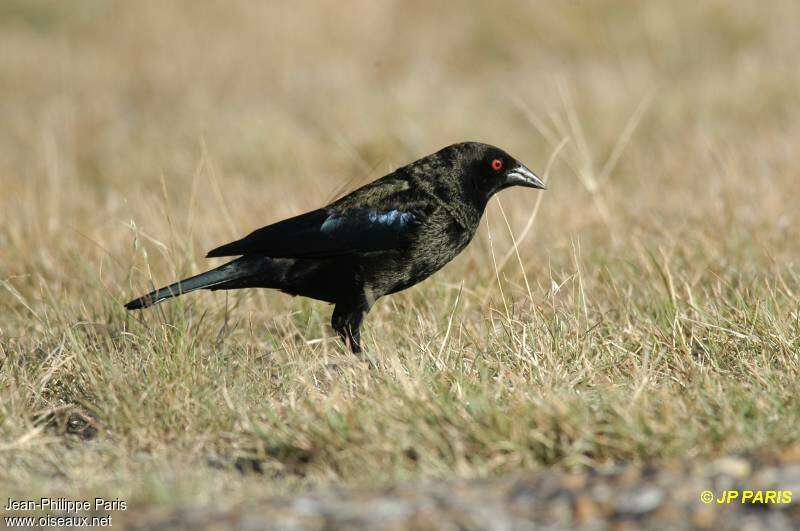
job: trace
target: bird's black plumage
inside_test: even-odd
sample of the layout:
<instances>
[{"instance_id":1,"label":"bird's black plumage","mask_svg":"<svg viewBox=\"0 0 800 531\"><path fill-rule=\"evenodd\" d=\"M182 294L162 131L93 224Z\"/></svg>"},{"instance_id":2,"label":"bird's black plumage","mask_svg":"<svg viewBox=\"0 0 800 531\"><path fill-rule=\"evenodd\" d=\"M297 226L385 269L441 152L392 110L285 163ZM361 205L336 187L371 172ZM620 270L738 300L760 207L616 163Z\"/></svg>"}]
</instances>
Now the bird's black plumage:
<instances>
[{"instance_id":1,"label":"bird's black plumage","mask_svg":"<svg viewBox=\"0 0 800 531\"><path fill-rule=\"evenodd\" d=\"M209 251L208 257L241 256L223 266L157 290L126 304L127 309L144 308L168 298L199 289L235 289L253 287L278 289L288 294L305 296L335 304L331 325L355 353L360 351L360 327L363 317L380 297L405 289L423 280L444 266L466 247L474 235L488 201L496 191L515 185L544 189L543 182L521 163L499 148L476 142L466 142L452 145L412 163L360 188L325 207L258 229L246 237Z\"/></svg>"}]
</instances>

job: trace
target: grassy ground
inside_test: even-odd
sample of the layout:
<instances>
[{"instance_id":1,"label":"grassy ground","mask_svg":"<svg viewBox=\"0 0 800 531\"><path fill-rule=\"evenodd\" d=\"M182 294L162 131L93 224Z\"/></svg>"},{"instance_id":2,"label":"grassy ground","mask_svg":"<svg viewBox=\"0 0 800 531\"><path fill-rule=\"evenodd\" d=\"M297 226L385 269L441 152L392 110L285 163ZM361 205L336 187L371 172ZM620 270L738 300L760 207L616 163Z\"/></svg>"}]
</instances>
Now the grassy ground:
<instances>
[{"instance_id":1,"label":"grassy ground","mask_svg":"<svg viewBox=\"0 0 800 531\"><path fill-rule=\"evenodd\" d=\"M800 251L797 236L800 183L800 71L797 67L800 13L798 2L564 2L520 4L340 3L286 7L250 2L56 2L12 0L0 4L0 481L9 496L120 496L134 503L231 503L256 493L284 492L332 483L371 485L423 477L488 476L537 467L588 468L612 460L658 462L679 457L710 458L731 453L800 455ZM454 142L470 138L500 145L550 180L548 192L506 191L488 208L479 236L447 269L421 285L380 302L367 320L365 338L376 369L346 353L328 328L329 306L269 292L200 293L139 314L126 313L120 304L155 285L210 267L203 251L269 223L320 205L337 193Z\"/></svg>"}]
</instances>

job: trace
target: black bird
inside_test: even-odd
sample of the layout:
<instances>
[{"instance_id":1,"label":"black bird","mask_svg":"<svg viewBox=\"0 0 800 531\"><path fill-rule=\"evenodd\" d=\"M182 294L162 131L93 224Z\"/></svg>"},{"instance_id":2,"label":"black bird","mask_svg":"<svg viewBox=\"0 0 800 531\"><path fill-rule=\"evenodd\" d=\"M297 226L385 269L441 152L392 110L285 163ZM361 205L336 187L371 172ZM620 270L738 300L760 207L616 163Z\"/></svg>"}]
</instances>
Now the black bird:
<instances>
[{"instance_id":1,"label":"black bird","mask_svg":"<svg viewBox=\"0 0 800 531\"><path fill-rule=\"evenodd\" d=\"M445 265L467 246L475 233L488 201L494 193L515 185L542 189L546 186L531 170L501 149L479 142L465 142L452 145L414 162L362 187L324 207L259 229L243 238L211 250L206 257L241 256L217 268L154 291L126 304L128 310L144 308L169 298L199 289L222 290L245 288L270 288L335 304L331 324L354 353L360 352L360 326L365 315L379 298L405 289L425 279Z\"/></svg>"}]
</instances>

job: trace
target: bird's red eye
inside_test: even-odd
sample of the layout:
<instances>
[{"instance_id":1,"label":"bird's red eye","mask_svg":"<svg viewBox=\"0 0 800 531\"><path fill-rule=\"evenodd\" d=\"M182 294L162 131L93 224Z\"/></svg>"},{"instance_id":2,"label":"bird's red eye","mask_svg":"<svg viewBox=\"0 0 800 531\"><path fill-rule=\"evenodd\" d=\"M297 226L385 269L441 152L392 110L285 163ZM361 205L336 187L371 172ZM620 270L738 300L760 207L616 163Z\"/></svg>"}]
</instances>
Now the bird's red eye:
<instances>
[{"instance_id":1,"label":"bird's red eye","mask_svg":"<svg viewBox=\"0 0 800 531\"><path fill-rule=\"evenodd\" d=\"M502 169L503 165L503 161L500 159L494 159L491 164L491 166L493 170L498 171Z\"/></svg>"}]
</instances>

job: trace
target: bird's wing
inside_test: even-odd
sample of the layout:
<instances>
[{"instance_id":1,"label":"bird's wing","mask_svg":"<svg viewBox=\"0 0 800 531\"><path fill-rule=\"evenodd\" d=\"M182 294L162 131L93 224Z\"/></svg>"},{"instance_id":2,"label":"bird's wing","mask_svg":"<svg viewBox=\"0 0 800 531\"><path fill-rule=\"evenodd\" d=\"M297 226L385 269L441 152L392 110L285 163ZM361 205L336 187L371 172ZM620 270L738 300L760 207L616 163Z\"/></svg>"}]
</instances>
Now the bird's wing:
<instances>
[{"instance_id":1,"label":"bird's wing","mask_svg":"<svg viewBox=\"0 0 800 531\"><path fill-rule=\"evenodd\" d=\"M420 214L398 208L371 209L367 208L352 208L340 210L329 207L306 213L259 229L244 238L217 248L208 253L207 257L259 254L272 257L318 258L401 248L419 223Z\"/></svg>"}]
</instances>

